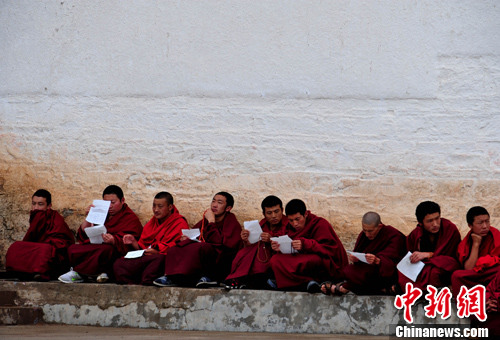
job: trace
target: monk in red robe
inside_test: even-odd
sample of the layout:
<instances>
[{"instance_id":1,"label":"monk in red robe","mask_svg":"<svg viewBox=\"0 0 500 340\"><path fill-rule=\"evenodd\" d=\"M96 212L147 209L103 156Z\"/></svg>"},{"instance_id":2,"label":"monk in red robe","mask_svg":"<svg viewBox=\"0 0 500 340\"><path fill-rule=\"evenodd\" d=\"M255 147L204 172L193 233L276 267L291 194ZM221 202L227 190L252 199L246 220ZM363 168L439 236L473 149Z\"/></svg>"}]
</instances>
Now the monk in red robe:
<instances>
[{"instance_id":1,"label":"monk in red robe","mask_svg":"<svg viewBox=\"0 0 500 340\"><path fill-rule=\"evenodd\" d=\"M418 225L407 237L407 250L413 253L410 258L411 263L422 261L425 265L414 283L402 273L398 272L399 278L399 287L395 286L392 293L399 293L405 290L406 282L412 282L414 287L417 287L425 292L427 285L432 285L437 288L449 285L451 273L460 267L456 258L456 251L461 239L460 234L455 224L448 220L441 217L441 212L440 207L437 203L430 201L426 201L419 204L416 209L416 214Z\"/></svg>"},{"instance_id":2,"label":"monk in red robe","mask_svg":"<svg viewBox=\"0 0 500 340\"><path fill-rule=\"evenodd\" d=\"M30 216L30 226L22 241L16 241L9 248L6 255L6 267L7 271L17 272L24 278L32 278L45 281L58 276L64 271L67 265L67 248L71 245L75 243L75 238L64 219L58 212L51 209L51 193L44 189L39 189L32 195L32 206Z\"/></svg>"},{"instance_id":3,"label":"monk in red robe","mask_svg":"<svg viewBox=\"0 0 500 340\"><path fill-rule=\"evenodd\" d=\"M192 240L183 235L177 245L169 249L165 259L165 274L152 282L158 286L186 285L191 286L196 283L196 287L203 288L218 285L229 273L232 261L240 247L241 243L240 233L242 229L234 214L230 212L234 204L233 196L226 192L219 192L213 198L210 208L205 211L202 219L192 229L200 229L199 240Z\"/></svg>"},{"instance_id":4,"label":"monk in red robe","mask_svg":"<svg viewBox=\"0 0 500 340\"><path fill-rule=\"evenodd\" d=\"M362 219L362 231L359 235L355 244L354 252L363 253L366 263L362 261L357 257L348 253L348 258L351 263L344 268L345 282L335 285L330 282L326 282L320 286L322 291L326 295L334 294L338 295L345 294L351 291L357 294L379 294L389 292L392 286L397 283L397 271L396 266L406 253L406 237L398 230L388 225L384 225L381 221L380 215L375 212L367 212Z\"/></svg>"},{"instance_id":5,"label":"monk in red robe","mask_svg":"<svg viewBox=\"0 0 500 340\"><path fill-rule=\"evenodd\" d=\"M123 237L124 244L128 244L135 250L144 250L143 255L137 258L127 258L123 257L115 261L113 266L116 283L152 285L153 280L163 274L165 263L165 255L170 248L174 246L176 242L182 235L182 229L189 229L186 219L181 215L175 206L172 195L167 192L160 192L155 196L152 209L154 215L144 227L139 241L136 240L133 235L128 234Z\"/></svg>"},{"instance_id":6,"label":"monk in red robe","mask_svg":"<svg viewBox=\"0 0 500 340\"><path fill-rule=\"evenodd\" d=\"M128 252L131 247L123 242L123 237L128 234L132 235L138 241L142 231L142 224L134 212L126 204L122 189L115 185L110 185L103 192L103 200L110 201L108 213L104 224L107 231L102 237L103 244L91 244L84 230L93 225L85 220L78 229L77 238L80 243L73 245L68 248L69 260L72 269L67 273L60 276L59 280L65 283L77 283L85 281L81 275L92 279L97 276L96 280L100 283L107 282L112 274L113 266L114 261ZM92 205L87 208L86 214L90 211Z\"/></svg>"},{"instance_id":7,"label":"monk in red robe","mask_svg":"<svg viewBox=\"0 0 500 340\"><path fill-rule=\"evenodd\" d=\"M470 231L462 241L458 248L458 257L460 264L465 269L455 271L452 276L452 289L455 296L460 292L461 286L465 286L469 288L479 284L486 286L494 279L500 270L500 231L490 225L490 216L488 212L484 207L477 206L470 209L466 216L467 221Z\"/></svg>"},{"instance_id":8,"label":"monk in red robe","mask_svg":"<svg viewBox=\"0 0 500 340\"><path fill-rule=\"evenodd\" d=\"M486 303L487 319L484 323L478 322L473 326L480 327L485 327L489 329L489 337L500 337L500 271L498 271L496 275L493 279L488 285L486 289ZM471 320L471 324L473 324L473 320Z\"/></svg>"},{"instance_id":9,"label":"monk in red robe","mask_svg":"<svg viewBox=\"0 0 500 340\"><path fill-rule=\"evenodd\" d=\"M249 241L250 231L245 229L241 231L241 236L244 246L237 254L232 264L231 272L226 279L226 289L240 289L249 286L253 288L259 288L264 287L267 279L267 273L269 269L269 261L274 254L271 248L271 237L277 237L285 234L288 221L287 217L283 213L283 205L281 200L277 197L272 195L267 197L262 201L261 206L264 217L260 222L262 230L259 241L252 244Z\"/></svg>"},{"instance_id":10,"label":"monk in red robe","mask_svg":"<svg viewBox=\"0 0 500 340\"><path fill-rule=\"evenodd\" d=\"M343 269L348 263L347 255L343 246L329 222L323 218L317 216L308 211L304 202L298 199L293 199L287 205L285 210L289 223L287 234L292 240L291 246L293 254L284 254L278 242L272 240L272 249L278 253L271 258L270 264L274 278L268 280L269 287L273 289L294 290L306 290L312 293L320 292L320 282L330 279L334 281L340 281L343 277Z\"/></svg>"}]
</instances>

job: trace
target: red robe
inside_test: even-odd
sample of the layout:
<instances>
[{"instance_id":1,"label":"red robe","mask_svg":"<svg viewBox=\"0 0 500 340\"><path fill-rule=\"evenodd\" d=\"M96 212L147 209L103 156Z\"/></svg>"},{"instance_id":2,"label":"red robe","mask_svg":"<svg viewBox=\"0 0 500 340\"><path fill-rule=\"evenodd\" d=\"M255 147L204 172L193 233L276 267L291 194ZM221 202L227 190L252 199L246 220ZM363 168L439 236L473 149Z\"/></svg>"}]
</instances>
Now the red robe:
<instances>
[{"instance_id":1,"label":"red robe","mask_svg":"<svg viewBox=\"0 0 500 340\"><path fill-rule=\"evenodd\" d=\"M470 270L458 270L453 273L452 278L452 282L453 294L457 295L459 292L462 285L471 288L477 284L481 284L485 286L495 277L498 271L500 271L500 231L493 227L490 227L490 232L482 239L479 251L478 259L474 268ZM458 246L458 256L461 266L463 267L470 254L472 244L471 231L470 231Z\"/></svg>"},{"instance_id":2,"label":"red robe","mask_svg":"<svg viewBox=\"0 0 500 340\"><path fill-rule=\"evenodd\" d=\"M199 242L190 240L179 241L176 246L170 248L165 260L165 275L171 277L175 276L174 280L178 283L185 284L191 284L202 276L207 276L213 280L222 281L228 274L230 270L232 261L241 245L241 238L240 234L242 229L234 214L228 212L222 222L216 223L209 223L206 219L198 222L193 228L200 229L204 223L203 233L204 241Z\"/></svg>"},{"instance_id":3,"label":"red robe","mask_svg":"<svg viewBox=\"0 0 500 340\"><path fill-rule=\"evenodd\" d=\"M441 218L441 224L440 229L437 234L437 240L436 247L433 252L433 256L429 259L423 260L425 265L414 283L408 278L398 271L398 279L400 288L404 291L407 282L412 282L414 286L426 291L427 284L436 287L443 287L449 285L451 273L459 268L459 264L456 258L456 251L461 238L460 234L455 224L445 218ZM422 225L418 224L416 228L407 236L407 250L411 252L417 251L421 251L421 240L425 231Z\"/></svg>"},{"instance_id":4,"label":"red robe","mask_svg":"<svg viewBox=\"0 0 500 340\"><path fill-rule=\"evenodd\" d=\"M102 273L112 274L112 265L117 258L124 255L130 250L128 246L123 243L123 235L130 234L139 239L142 229L142 224L134 212L124 203L121 211L112 216L108 216L104 224L107 230L107 233L113 235L115 241L115 245L107 244L90 244L90 241L86 235L84 230L80 227L78 231L77 238L80 243L70 246L68 250L70 264L77 273L93 277Z\"/></svg>"},{"instance_id":5,"label":"red robe","mask_svg":"<svg viewBox=\"0 0 500 340\"><path fill-rule=\"evenodd\" d=\"M373 240L368 239L363 231L358 236L353 252L370 253L380 258L380 265L369 264L359 261L349 265L344 268L344 272L346 280L343 287L357 294L374 294L379 293L385 288L389 288L397 282L397 271L396 266L406 253L406 237L398 230L390 226L383 225L376 236Z\"/></svg>"},{"instance_id":6,"label":"red robe","mask_svg":"<svg viewBox=\"0 0 500 340\"><path fill-rule=\"evenodd\" d=\"M266 273L269 268L269 261L275 253L271 248L270 242L257 241L259 242L247 245L238 251L232 263L231 272L227 277L226 280L237 279L247 281L248 277L249 276ZM276 237L285 235L288 222L287 216L283 216L281 222L281 226L278 230L272 231L270 224L266 219L262 219L260 222L263 232L271 234L271 237Z\"/></svg>"},{"instance_id":7,"label":"red robe","mask_svg":"<svg viewBox=\"0 0 500 340\"><path fill-rule=\"evenodd\" d=\"M163 275L165 256L169 248L175 245L175 242L182 236L182 229L189 229L186 219L181 215L174 205L172 214L159 226L157 218L153 216L150 220L144 227L140 238L138 242L140 249L152 248L158 250L160 254L145 255L139 258L129 259L123 257L116 260L113 266L116 281L119 283L151 285L154 279Z\"/></svg>"},{"instance_id":8,"label":"red robe","mask_svg":"<svg viewBox=\"0 0 500 340\"><path fill-rule=\"evenodd\" d=\"M286 254L278 253L271 258L270 265L275 277L278 288L282 289L305 286L309 281L314 280L320 282L330 279L337 281L343 279L343 267L348 264L347 255L343 246L329 222L323 218L316 216L309 211L304 228L296 230L288 224L287 233L292 240L301 240L303 249L297 254Z\"/></svg>"},{"instance_id":9,"label":"red robe","mask_svg":"<svg viewBox=\"0 0 500 340\"><path fill-rule=\"evenodd\" d=\"M76 241L73 234L61 215L57 211L50 209L44 210L35 210L30 213L30 226L22 241L14 242L9 248L6 255L6 270L28 273L38 273L48 279L51 276L56 277L66 269L67 263L67 248Z\"/></svg>"},{"instance_id":10,"label":"red robe","mask_svg":"<svg viewBox=\"0 0 500 340\"><path fill-rule=\"evenodd\" d=\"M495 277L491 281L488 285L486 289L486 302L490 299L497 301L497 312L487 312L487 320L483 323L473 320L478 323L474 326L481 327L485 327L489 329L489 337L500 337L500 271L498 271Z\"/></svg>"}]
</instances>

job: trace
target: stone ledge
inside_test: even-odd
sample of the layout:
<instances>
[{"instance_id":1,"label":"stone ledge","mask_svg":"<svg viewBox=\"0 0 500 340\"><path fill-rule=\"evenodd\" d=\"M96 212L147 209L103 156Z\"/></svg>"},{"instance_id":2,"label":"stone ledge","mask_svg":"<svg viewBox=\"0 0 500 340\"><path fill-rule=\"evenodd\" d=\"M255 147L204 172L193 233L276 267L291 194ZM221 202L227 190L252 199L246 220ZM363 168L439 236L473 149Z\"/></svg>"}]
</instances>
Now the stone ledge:
<instances>
[{"instance_id":1,"label":"stone ledge","mask_svg":"<svg viewBox=\"0 0 500 340\"><path fill-rule=\"evenodd\" d=\"M389 324L404 323L402 311L398 310L393 306L394 298L390 296L358 296L351 294L342 297L298 292L289 292L245 290L226 291L221 288L201 289L173 287L163 288L131 285L101 284L75 284L0 281L0 294L16 291L16 305L22 307L38 307L43 311L43 322L62 324L149 328L177 330L233 331L242 332L266 332L340 334L390 335ZM423 304L413 306L413 314L416 324L469 324L468 320L458 319L455 308L448 320L425 318Z\"/></svg>"}]
</instances>

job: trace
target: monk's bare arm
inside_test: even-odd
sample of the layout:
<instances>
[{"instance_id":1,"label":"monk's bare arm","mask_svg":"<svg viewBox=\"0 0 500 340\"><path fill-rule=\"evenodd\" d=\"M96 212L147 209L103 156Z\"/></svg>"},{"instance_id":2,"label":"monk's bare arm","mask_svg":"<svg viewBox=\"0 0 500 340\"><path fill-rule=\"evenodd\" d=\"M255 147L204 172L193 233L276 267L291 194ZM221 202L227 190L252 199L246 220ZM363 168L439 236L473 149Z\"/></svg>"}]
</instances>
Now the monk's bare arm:
<instances>
[{"instance_id":1,"label":"monk's bare arm","mask_svg":"<svg viewBox=\"0 0 500 340\"><path fill-rule=\"evenodd\" d=\"M465 262L464 265L464 269L469 270L473 269L475 266L478 259L479 254L479 250L482 238L481 236L474 233L472 233L471 236L472 241L472 245L469 257Z\"/></svg>"}]
</instances>

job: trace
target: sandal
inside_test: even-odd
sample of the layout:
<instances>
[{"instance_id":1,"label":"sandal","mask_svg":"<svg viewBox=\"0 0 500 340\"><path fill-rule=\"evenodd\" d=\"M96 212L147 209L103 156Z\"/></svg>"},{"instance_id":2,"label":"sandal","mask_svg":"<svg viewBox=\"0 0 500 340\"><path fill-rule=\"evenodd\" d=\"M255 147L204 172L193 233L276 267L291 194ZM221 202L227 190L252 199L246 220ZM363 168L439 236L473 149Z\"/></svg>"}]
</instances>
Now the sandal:
<instances>
[{"instance_id":1,"label":"sandal","mask_svg":"<svg viewBox=\"0 0 500 340\"><path fill-rule=\"evenodd\" d=\"M331 295L332 291L331 293L332 282L328 281L327 281L320 283L320 289L323 294L327 295ZM325 291L322 290L323 286L325 287Z\"/></svg>"},{"instance_id":2,"label":"sandal","mask_svg":"<svg viewBox=\"0 0 500 340\"><path fill-rule=\"evenodd\" d=\"M344 292L340 289L343 288L345 291L346 289L342 287L342 283L337 283L339 284L334 285L334 291L331 293L334 295L341 296L349 293L351 291Z\"/></svg>"}]
</instances>

